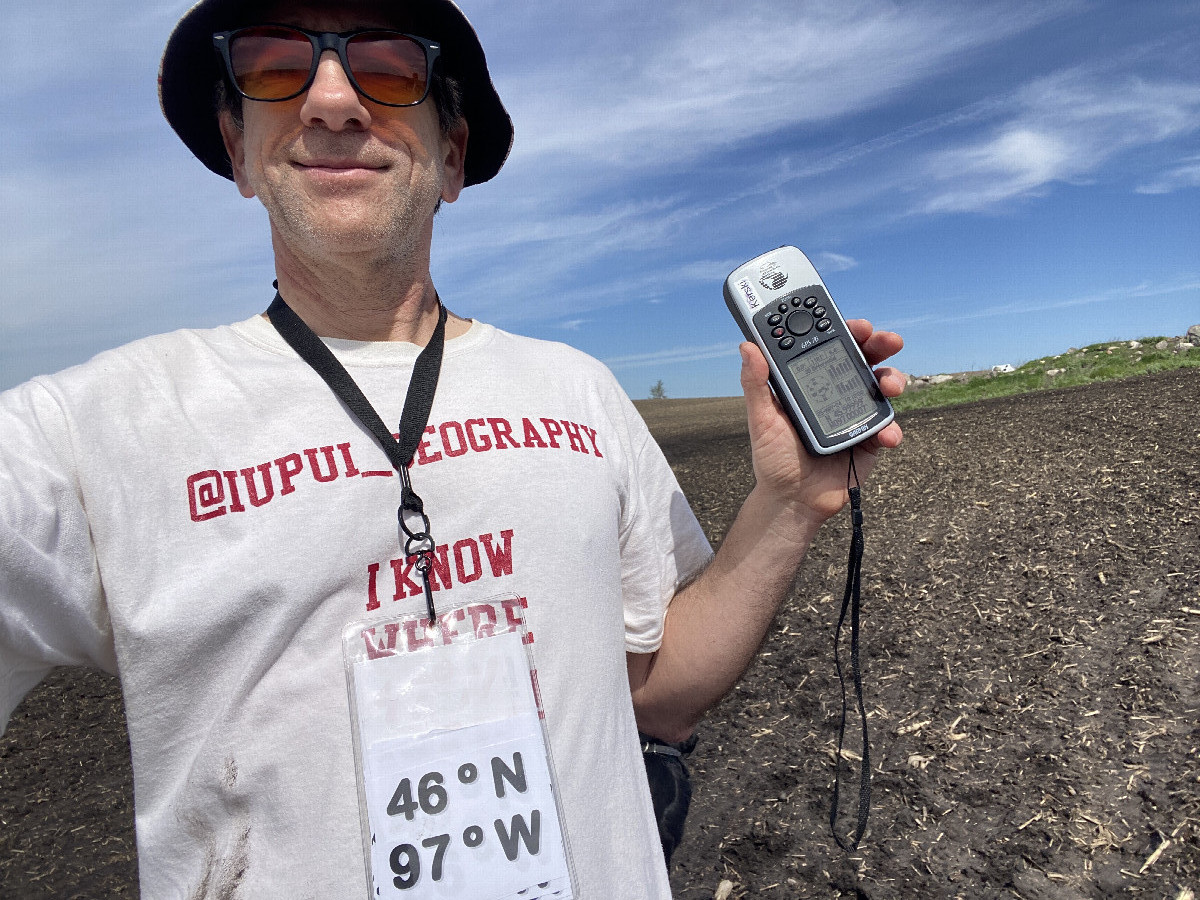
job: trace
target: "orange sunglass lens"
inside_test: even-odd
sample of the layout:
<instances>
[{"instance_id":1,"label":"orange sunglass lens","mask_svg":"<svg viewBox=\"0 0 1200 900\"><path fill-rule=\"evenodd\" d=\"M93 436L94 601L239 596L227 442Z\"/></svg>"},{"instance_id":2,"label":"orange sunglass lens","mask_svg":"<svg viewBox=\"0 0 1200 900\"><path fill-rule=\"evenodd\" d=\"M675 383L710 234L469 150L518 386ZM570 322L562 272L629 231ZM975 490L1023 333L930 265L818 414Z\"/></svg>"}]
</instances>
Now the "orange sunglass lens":
<instances>
[{"instance_id":1,"label":"orange sunglass lens","mask_svg":"<svg viewBox=\"0 0 1200 900\"><path fill-rule=\"evenodd\" d=\"M347 46L347 56L355 79L361 91L369 98L386 104L405 105L418 102L426 93L427 67L424 47L412 40L391 34L368 32L351 39Z\"/></svg>"},{"instance_id":2,"label":"orange sunglass lens","mask_svg":"<svg viewBox=\"0 0 1200 900\"><path fill-rule=\"evenodd\" d=\"M286 29L270 28L253 28L240 32L231 44L230 57L238 88L252 99L277 100L297 95L304 87L312 67L313 47L307 36Z\"/></svg>"}]
</instances>

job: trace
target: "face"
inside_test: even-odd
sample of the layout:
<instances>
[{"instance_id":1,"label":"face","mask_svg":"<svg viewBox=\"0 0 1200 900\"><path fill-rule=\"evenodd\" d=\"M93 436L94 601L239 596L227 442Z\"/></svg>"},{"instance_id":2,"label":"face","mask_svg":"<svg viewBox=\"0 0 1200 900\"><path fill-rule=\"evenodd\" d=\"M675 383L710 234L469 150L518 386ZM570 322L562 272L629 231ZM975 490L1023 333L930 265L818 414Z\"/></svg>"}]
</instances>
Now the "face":
<instances>
[{"instance_id":1,"label":"face","mask_svg":"<svg viewBox=\"0 0 1200 900\"><path fill-rule=\"evenodd\" d=\"M428 249L437 201L453 202L461 191L467 134L465 124L447 136L442 135L434 103L428 98L416 107L382 107L356 93L334 52L325 52L312 85L305 94L286 102L243 101L244 130L237 129L228 113L222 113L220 123L238 187L245 197L257 196L268 211L276 240L301 253L355 252L388 256ZM264 14L261 21L296 25L313 30L342 32L364 27L403 27L366 5L342 5L332 8L288 3Z\"/></svg>"}]
</instances>

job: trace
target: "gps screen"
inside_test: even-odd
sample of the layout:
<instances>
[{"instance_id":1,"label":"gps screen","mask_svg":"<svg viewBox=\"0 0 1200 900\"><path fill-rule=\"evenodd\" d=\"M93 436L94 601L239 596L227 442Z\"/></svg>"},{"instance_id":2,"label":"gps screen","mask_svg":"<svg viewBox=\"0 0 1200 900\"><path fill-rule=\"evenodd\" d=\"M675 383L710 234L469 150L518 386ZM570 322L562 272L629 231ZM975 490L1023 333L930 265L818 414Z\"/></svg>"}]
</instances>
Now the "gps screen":
<instances>
[{"instance_id":1,"label":"gps screen","mask_svg":"<svg viewBox=\"0 0 1200 900\"><path fill-rule=\"evenodd\" d=\"M874 399L853 361L840 340L830 340L788 362L787 367L813 412L822 431L829 435L837 434L870 417L876 410Z\"/></svg>"}]
</instances>

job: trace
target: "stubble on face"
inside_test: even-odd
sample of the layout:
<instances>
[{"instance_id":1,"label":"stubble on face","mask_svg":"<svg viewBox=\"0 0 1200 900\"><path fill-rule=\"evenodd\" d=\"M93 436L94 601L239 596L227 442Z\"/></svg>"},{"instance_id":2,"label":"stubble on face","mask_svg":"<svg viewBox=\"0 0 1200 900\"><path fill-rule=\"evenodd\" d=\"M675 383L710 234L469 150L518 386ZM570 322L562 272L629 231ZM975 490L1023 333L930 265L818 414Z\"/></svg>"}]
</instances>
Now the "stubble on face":
<instances>
[{"instance_id":1,"label":"stubble on face","mask_svg":"<svg viewBox=\"0 0 1200 900\"><path fill-rule=\"evenodd\" d=\"M293 137L249 180L279 237L297 250L304 248L309 254L361 252L373 253L384 263L409 254L428 241L434 212L444 190L445 177L438 158L417 142L403 146L383 146L364 135L345 135L309 130ZM381 172L359 178L305 167L304 163L330 159L354 160Z\"/></svg>"}]
</instances>

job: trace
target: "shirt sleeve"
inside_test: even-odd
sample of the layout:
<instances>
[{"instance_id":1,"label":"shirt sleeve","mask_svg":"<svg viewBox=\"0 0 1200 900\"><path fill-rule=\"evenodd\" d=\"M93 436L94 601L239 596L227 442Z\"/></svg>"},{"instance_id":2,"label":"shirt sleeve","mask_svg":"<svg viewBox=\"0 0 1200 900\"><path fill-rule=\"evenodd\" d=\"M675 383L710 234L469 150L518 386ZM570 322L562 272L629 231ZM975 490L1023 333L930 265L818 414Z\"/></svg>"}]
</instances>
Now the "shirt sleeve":
<instances>
[{"instance_id":1,"label":"shirt sleeve","mask_svg":"<svg viewBox=\"0 0 1200 900\"><path fill-rule=\"evenodd\" d=\"M652 653L661 645L666 611L677 590L696 576L712 557L711 547L667 460L631 401L621 391L632 451L626 509L620 537L622 560L622 578L627 652Z\"/></svg>"},{"instance_id":2,"label":"shirt sleeve","mask_svg":"<svg viewBox=\"0 0 1200 900\"><path fill-rule=\"evenodd\" d=\"M94 666L115 673L115 651L90 527L73 461L78 455L63 406L47 387L34 381L0 394L0 733L20 700L55 666L73 664Z\"/></svg>"}]
</instances>

